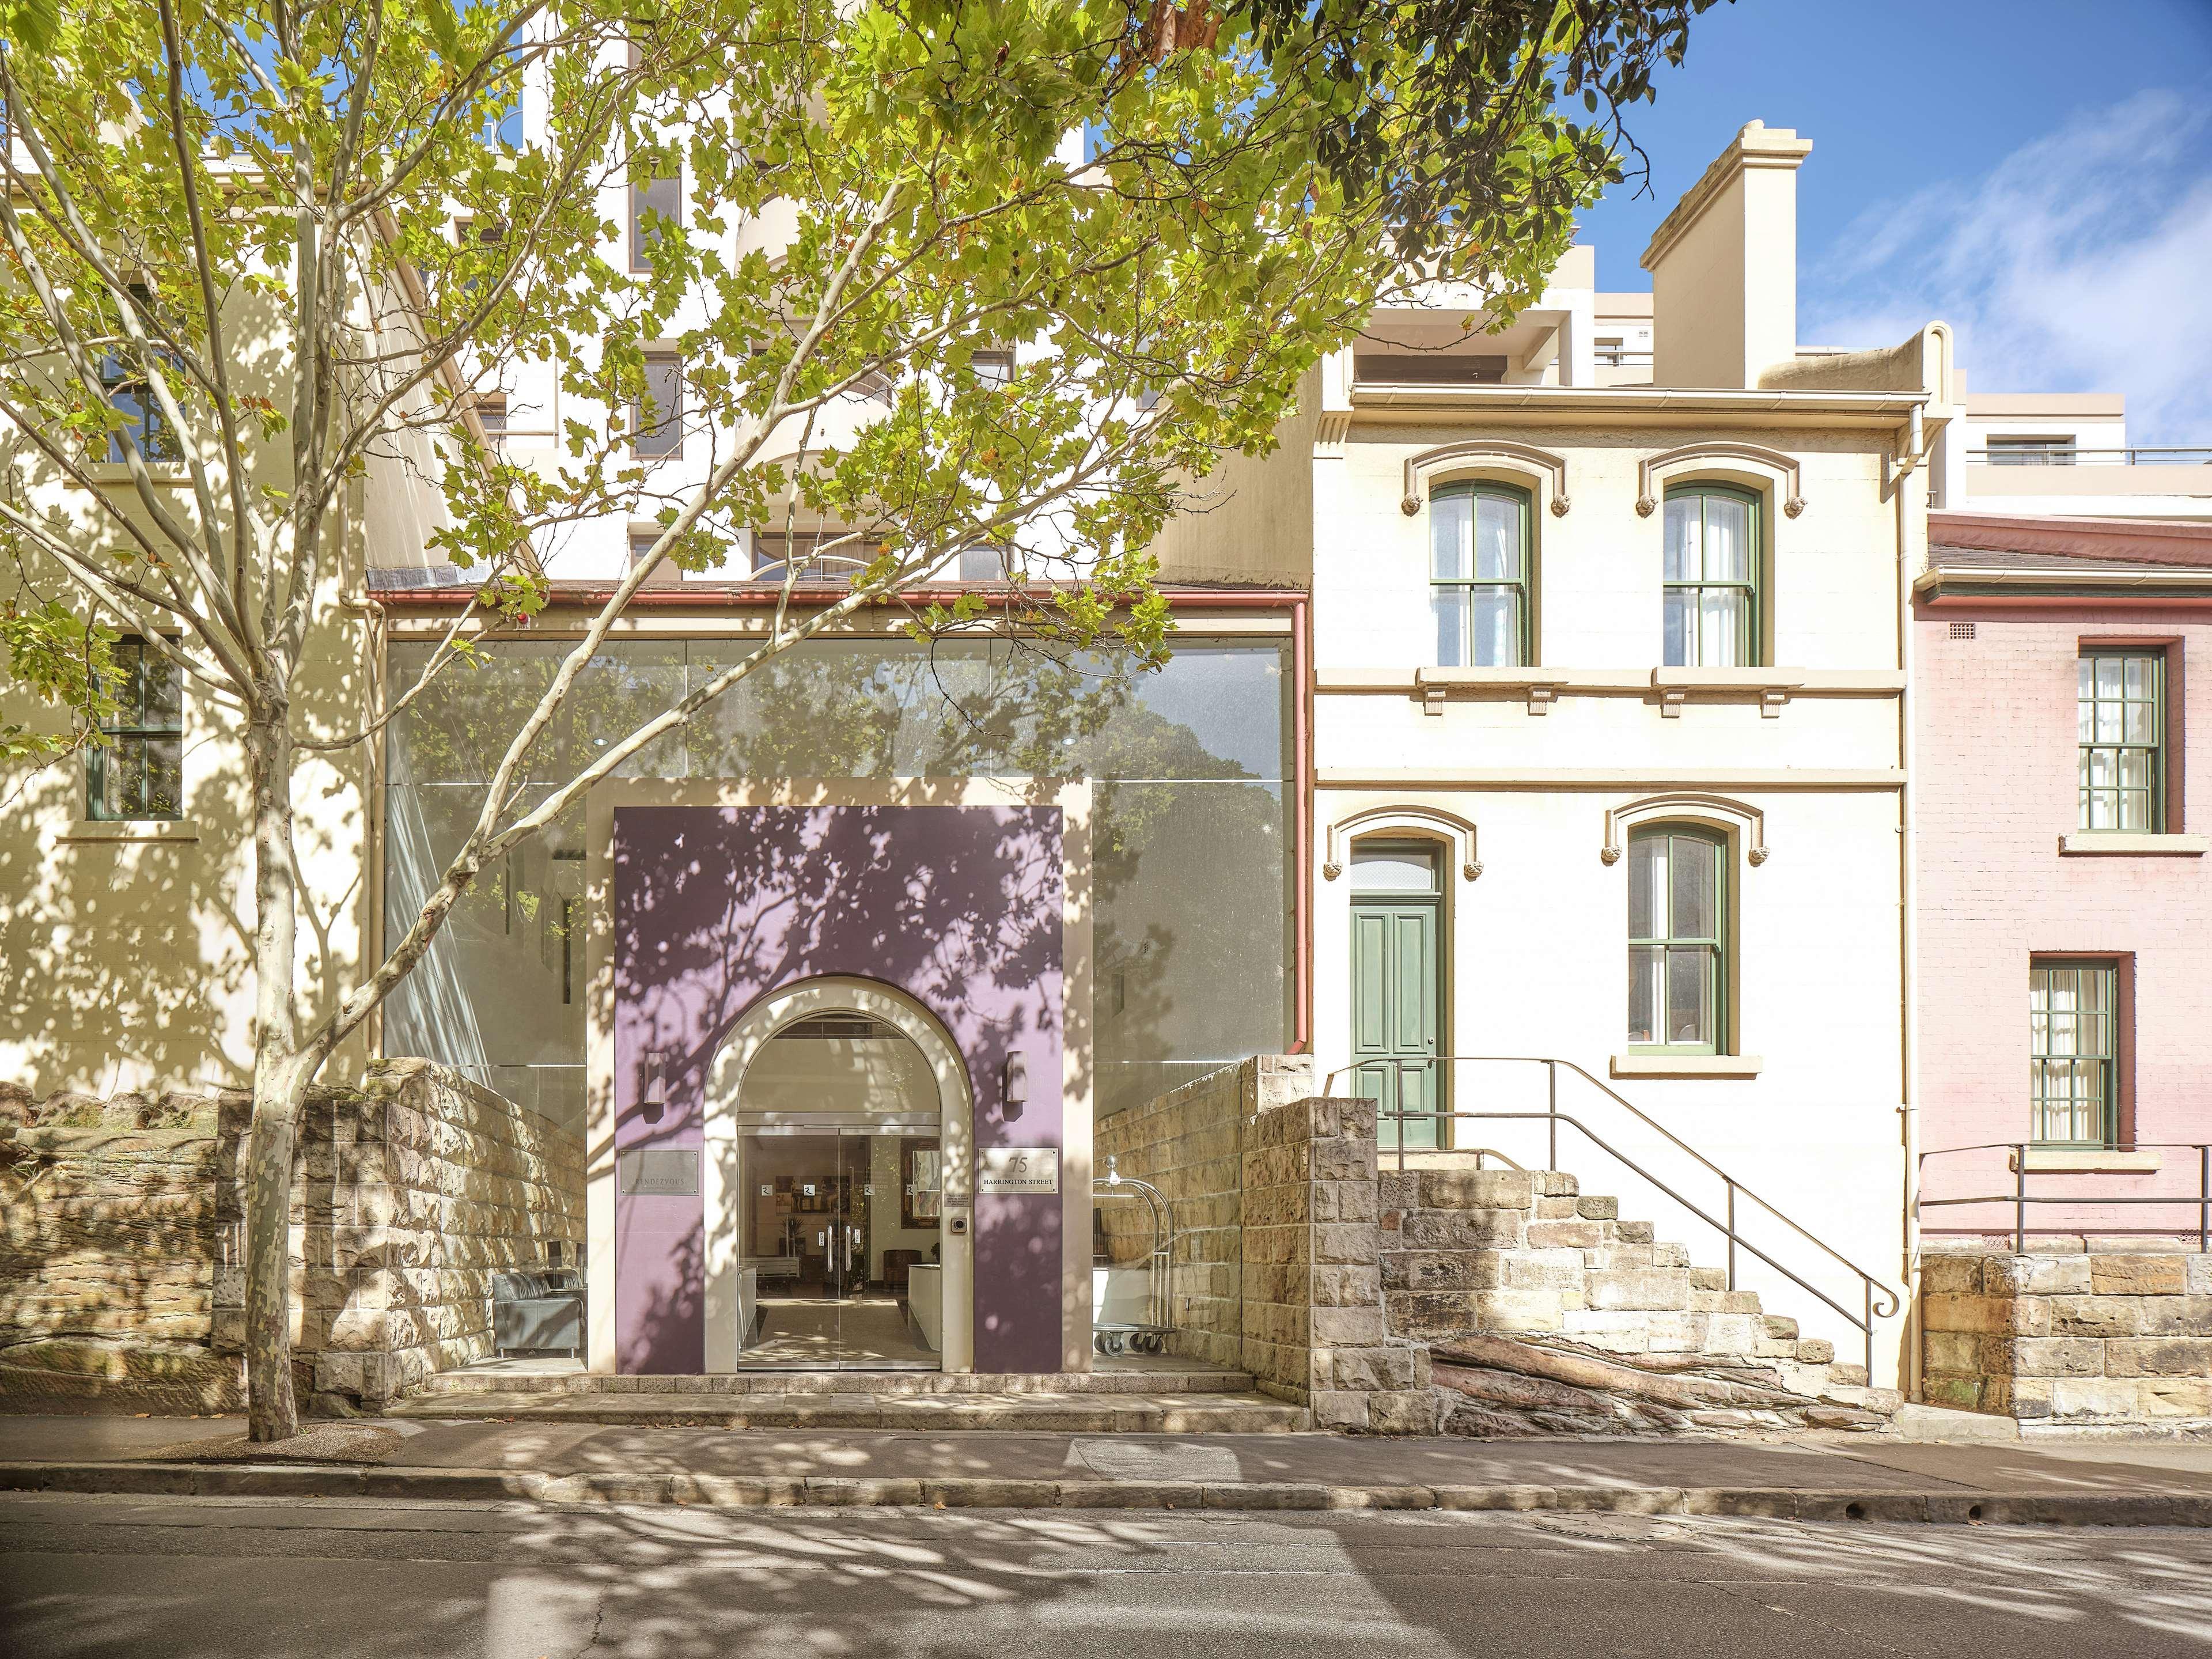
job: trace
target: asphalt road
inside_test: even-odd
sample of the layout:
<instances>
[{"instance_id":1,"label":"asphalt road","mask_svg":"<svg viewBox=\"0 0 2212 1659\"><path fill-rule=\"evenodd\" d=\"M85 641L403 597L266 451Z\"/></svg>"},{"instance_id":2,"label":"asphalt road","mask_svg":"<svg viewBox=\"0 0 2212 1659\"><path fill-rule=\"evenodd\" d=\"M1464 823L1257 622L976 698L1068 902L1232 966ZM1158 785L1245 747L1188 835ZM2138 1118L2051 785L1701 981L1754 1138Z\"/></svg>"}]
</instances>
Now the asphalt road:
<instances>
[{"instance_id":1,"label":"asphalt road","mask_svg":"<svg viewBox=\"0 0 2212 1659\"><path fill-rule=\"evenodd\" d=\"M1563 1515L1247 1515L865 1511L708 1511L665 1507L552 1511L520 1507L33 1495L0 1497L0 1652L13 1659L87 1655L540 1659L775 1656L775 1659L1029 1659L1431 1656L1943 1656L1944 1659L2212 1653L2212 1531L1854 1526Z\"/></svg>"}]
</instances>

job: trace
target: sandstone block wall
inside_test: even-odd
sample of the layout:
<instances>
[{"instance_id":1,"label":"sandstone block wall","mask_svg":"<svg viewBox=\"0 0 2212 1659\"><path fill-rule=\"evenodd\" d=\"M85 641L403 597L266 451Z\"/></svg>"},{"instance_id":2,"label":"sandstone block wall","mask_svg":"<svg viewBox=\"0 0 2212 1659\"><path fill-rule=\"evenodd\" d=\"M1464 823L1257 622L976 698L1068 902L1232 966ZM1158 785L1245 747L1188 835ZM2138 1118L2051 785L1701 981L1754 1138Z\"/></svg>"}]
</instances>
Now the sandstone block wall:
<instances>
[{"instance_id":1,"label":"sandstone block wall","mask_svg":"<svg viewBox=\"0 0 2212 1659\"><path fill-rule=\"evenodd\" d=\"M172 1096L158 1102L133 1093L103 1101L71 1094L35 1103L16 1090L0 1097L0 1395L16 1401L54 1399L80 1405L125 1401L135 1409L196 1412L236 1407L241 1401L240 1366L210 1350L216 1261L228 1229L219 1212L217 1101L207 1097Z\"/></svg>"},{"instance_id":2,"label":"sandstone block wall","mask_svg":"<svg viewBox=\"0 0 2212 1659\"><path fill-rule=\"evenodd\" d=\"M1381 1289L1376 1108L1370 1101L1309 1098L1263 1112L1246 1126L1243 1155L1243 1366L1265 1391L1310 1406L1317 1426L1383 1433L1432 1433L1437 1415L1425 1346L1390 1340Z\"/></svg>"},{"instance_id":3,"label":"sandstone block wall","mask_svg":"<svg viewBox=\"0 0 2212 1659\"><path fill-rule=\"evenodd\" d=\"M290 1243L296 1352L313 1357L313 1387L374 1404L387 1401L433 1374L490 1356L490 1275L500 1268L545 1267L556 1242L569 1266L579 1263L585 1234L583 1153L580 1138L443 1066L407 1058L372 1066L360 1090L319 1091L304 1107L295 1177ZM234 1264L218 1276L214 1337L218 1348L243 1346L243 1273ZM246 1124L242 1113L225 1125L224 1169L242 1169ZM229 1213L242 1215L242 1184L234 1172L225 1185Z\"/></svg>"},{"instance_id":4,"label":"sandstone block wall","mask_svg":"<svg viewBox=\"0 0 2212 1659\"><path fill-rule=\"evenodd\" d=\"M1931 1403L2009 1415L2031 1426L2148 1425L2176 1429L2212 1422L2212 1255L2138 1248L2124 1253L1938 1254L1923 1261L1920 1294L1924 1397Z\"/></svg>"},{"instance_id":5,"label":"sandstone block wall","mask_svg":"<svg viewBox=\"0 0 2212 1659\"><path fill-rule=\"evenodd\" d=\"M1310 1057L1259 1056L1229 1066L1145 1103L1103 1119L1096 1132L1094 1168L1103 1176L1110 1156L1121 1174L1152 1182L1172 1207L1175 1241L1170 1295L1170 1353L1210 1364L1240 1366L1243 1336L1242 1146L1243 1124L1258 1113L1311 1093ZM1140 1267L1152 1243L1152 1212L1140 1198L1099 1200L1096 1210L1112 1261Z\"/></svg>"},{"instance_id":6,"label":"sandstone block wall","mask_svg":"<svg viewBox=\"0 0 2212 1659\"><path fill-rule=\"evenodd\" d=\"M544 1266L555 1242L574 1264L585 1236L580 1138L441 1066L404 1059L373 1065L362 1087L317 1090L303 1108L295 1170L290 1247L295 1350L306 1386L378 1405L431 1374L489 1354L489 1276L498 1267ZM241 1164L250 1116L245 1096L49 1099L34 1104L18 1091L0 1104L0 1325L18 1358L35 1352L38 1363L9 1367L6 1392L62 1392L65 1379L168 1398L185 1378L202 1409L236 1404L243 1322Z\"/></svg>"}]
</instances>

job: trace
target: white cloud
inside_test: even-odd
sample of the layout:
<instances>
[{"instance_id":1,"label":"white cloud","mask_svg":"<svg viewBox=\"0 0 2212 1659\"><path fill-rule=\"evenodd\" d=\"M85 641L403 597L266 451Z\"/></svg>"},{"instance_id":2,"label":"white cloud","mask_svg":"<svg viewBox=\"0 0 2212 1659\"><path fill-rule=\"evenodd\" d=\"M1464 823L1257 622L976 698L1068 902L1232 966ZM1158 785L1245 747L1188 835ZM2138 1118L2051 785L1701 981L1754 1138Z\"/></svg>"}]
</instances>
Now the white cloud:
<instances>
[{"instance_id":1,"label":"white cloud","mask_svg":"<svg viewBox=\"0 0 2212 1659\"><path fill-rule=\"evenodd\" d=\"M1863 346L1901 340L1932 317L1948 320L1959 331L1959 360L1977 391L2122 391L2127 397L2132 443L2212 445L2212 112L2169 92L2150 92L2079 118L2015 151L1979 179L1946 180L1865 212L1801 276L1802 339Z\"/></svg>"}]
</instances>

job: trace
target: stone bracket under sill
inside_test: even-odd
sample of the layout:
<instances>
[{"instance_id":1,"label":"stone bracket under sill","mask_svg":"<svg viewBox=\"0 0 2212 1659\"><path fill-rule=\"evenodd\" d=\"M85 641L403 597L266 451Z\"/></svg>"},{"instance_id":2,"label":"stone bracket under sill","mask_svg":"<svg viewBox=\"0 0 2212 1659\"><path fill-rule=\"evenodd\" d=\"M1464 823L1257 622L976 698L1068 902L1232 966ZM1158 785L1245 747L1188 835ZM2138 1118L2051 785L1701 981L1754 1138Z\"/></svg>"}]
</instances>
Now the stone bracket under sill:
<instances>
[{"instance_id":1,"label":"stone bracket under sill","mask_svg":"<svg viewBox=\"0 0 2212 1659\"><path fill-rule=\"evenodd\" d=\"M1657 1051L1612 1055L1609 1063L1609 1075L1615 1079L1746 1079L1757 1078L1764 1069L1762 1056L1729 1055L1671 1055Z\"/></svg>"},{"instance_id":2,"label":"stone bracket under sill","mask_svg":"<svg viewBox=\"0 0 2212 1659\"><path fill-rule=\"evenodd\" d=\"M1894 670L1822 670L1754 668L1656 668L1646 671L1534 667L1486 668L1424 666L1408 670L1324 671L1316 677L1316 690L1327 694L1413 693L1430 715L1442 714L1446 701L1455 698L1525 699L1529 714L1544 714L1561 696L1635 696L1658 702L1662 717L1678 717L1685 702L1757 702L1765 718L1778 718L1784 704L1797 696L1886 696L1902 691L1905 676Z\"/></svg>"},{"instance_id":3,"label":"stone bracket under sill","mask_svg":"<svg viewBox=\"0 0 2212 1659\"><path fill-rule=\"evenodd\" d=\"M201 838L201 826L195 820L81 820L74 823L57 840L63 844L129 844L164 842L198 842Z\"/></svg>"},{"instance_id":4,"label":"stone bracket under sill","mask_svg":"<svg viewBox=\"0 0 2212 1659\"><path fill-rule=\"evenodd\" d=\"M1445 699L1455 692L1470 696L1487 694L1526 699L1528 714L1545 715L1562 689L1574 678L1565 670L1531 668L1449 668L1423 667L1414 670L1413 690L1422 700L1425 714L1442 715Z\"/></svg>"},{"instance_id":5,"label":"stone bracket under sill","mask_svg":"<svg viewBox=\"0 0 2212 1659\"><path fill-rule=\"evenodd\" d=\"M2196 835L2145 834L2106 831L2091 831L2060 836L2057 848L2062 856L2101 855L2202 856L2212 848L2212 836Z\"/></svg>"},{"instance_id":6,"label":"stone bracket under sill","mask_svg":"<svg viewBox=\"0 0 2212 1659\"><path fill-rule=\"evenodd\" d=\"M2028 1147L2025 1152L2027 1173L2154 1174L2162 1168L2161 1154L2156 1150L2101 1150L2094 1148ZM2008 1169L2017 1173L2021 1168L2021 1154L2008 1155Z\"/></svg>"},{"instance_id":7,"label":"stone bracket under sill","mask_svg":"<svg viewBox=\"0 0 2212 1659\"><path fill-rule=\"evenodd\" d=\"M1651 684L1659 694L1661 715L1665 718L1679 718L1683 704L1693 696L1700 702L1756 700L1763 718L1778 718L1783 705L1805 685L1806 675L1801 672L1751 668L1691 668L1663 667L1652 670Z\"/></svg>"}]
</instances>

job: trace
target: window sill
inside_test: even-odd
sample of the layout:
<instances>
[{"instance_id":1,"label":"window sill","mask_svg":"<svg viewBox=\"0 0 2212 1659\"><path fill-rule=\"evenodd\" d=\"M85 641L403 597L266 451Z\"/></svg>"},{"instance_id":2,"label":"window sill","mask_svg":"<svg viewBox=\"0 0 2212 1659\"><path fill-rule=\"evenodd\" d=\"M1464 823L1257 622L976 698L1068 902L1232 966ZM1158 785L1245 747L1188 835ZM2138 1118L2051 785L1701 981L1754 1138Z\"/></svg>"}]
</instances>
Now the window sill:
<instances>
[{"instance_id":1,"label":"window sill","mask_svg":"<svg viewBox=\"0 0 2212 1659\"><path fill-rule=\"evenodd\" d=\"M2062 856L2106 855L2201 856L2212 850L2212 836L2084 831L2059 836L2059 851Z\"/></svg>"},{"instance_id":2,"label":"window sill","mask_svg":"<svg viewBox=\"0 0 2212 1659\"><path fill-rule=\"evenodd\" d=\"M1659 667L1651 670L1650 683L1661 690L1693 692L1752 694L1796 690L1805 684L1806 676L1803 671L1756 667Z\"/></svg>"},{"instance_id":3,"label":"window sill","mask_svg":"<svg viewBox=\"0 0 2212 1659\"><path fill-rule=\"evenodd\" d=\"M201 839L201 829L197 821L187 819L171 820L79 820L57 839L63 844L91 843L196 842Z\"/></svg>"},{"instance_id":4,"label":"window sill","mask_svg":"<svg viewBox=\"0 0 2212 1659\"><path fill-rule=\"evenodd\" d=\"M2161 1154L2154 1150L2126 1151L2091 1148L2030 1147L2025 1150L2025 1166L2027 1173L2112 1173L2147 1174L2158 1172L2162 1167ZM2017 1172L2021 1168L2019 1153L2008 1157L2007 1167Z\"/></svg>"},{"instance_id":5,"label":"window sill","mask_svg":"<svg viewBox=\"0 0 2212 1659\"><path fill-rule=\"evenodd\" d=\"M1683 1054L1675 1055L1657 1052L1641 1052L1611 1056L1608 1073L1614 1079L1754 1079L1763 1072L1763 1057L1756 1056Z\"/></svg>"}]
</instances>

